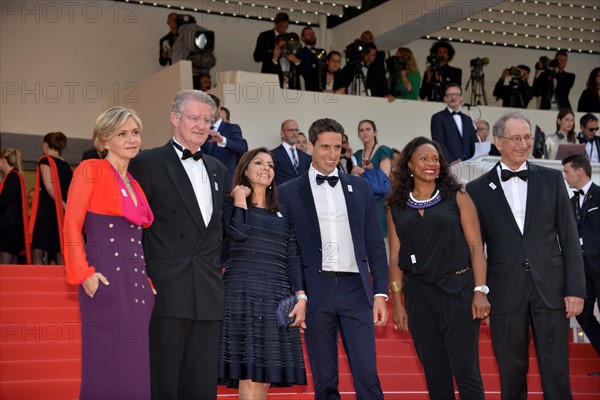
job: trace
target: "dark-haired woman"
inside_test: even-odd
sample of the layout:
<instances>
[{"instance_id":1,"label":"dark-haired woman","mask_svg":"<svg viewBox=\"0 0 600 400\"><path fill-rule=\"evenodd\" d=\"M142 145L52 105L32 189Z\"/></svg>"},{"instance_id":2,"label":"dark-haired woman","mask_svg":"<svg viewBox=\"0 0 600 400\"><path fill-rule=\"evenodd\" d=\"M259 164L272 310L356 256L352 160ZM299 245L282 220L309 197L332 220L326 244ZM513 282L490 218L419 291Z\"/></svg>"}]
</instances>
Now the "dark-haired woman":
<instances>
[{"instance_id":1,"label":"dark-haired woman","mask_svg":"<svg viewBox=\"0 0 600 400\"><path fill-rule=\"evenodd\" d=\"M22 170L22 158L20 150L11 148L5 148L0 153L0 164L3 178L0 184L0 264L17 264L19 257L25 250L25 231L28 220L25 183Z\"/></svg>"},{"instance_id":2,"label":"dark-haired woman","mask_svg":"<svg viewBox=\"0 0 600 400\"><path fill-rule=\"evenodd\" d=\"M484 392L479 367L478 344L480 320L488 317L490 306L486 296L488 289L485 285L487 264L485 260L476 209L470 197L451 174L438 145L429 139L419 136L406 145L401 154L398 166L394 171L392 191L388 198L388 237L390 245L390 286L394 311L393 317L395 329L410 330L415 348L425 373L430 399L454 399L453 376L456 382L461 399L484 399ZM404 306L401 300L404 291Z\"/></svg>"},{"instance_id":3,"label":"dark-haired woman","mask_svg":"<svg viewBox=\"0 0 600 400\"><path fill-rule=\"evenodd\" d=\"M555 159L560 144L573 144L577 143L576 136L574 129L574 113L569 109L561 109L557 115L556 126L556 132L553 134L547 135L545 142L547 158L553 160Z\"/></svg>"},{"instance_id":4,"label":"dark-haired woman","mask_svg":"<svg viewBox=\"0 0 600 400\"><path fill-rule=\"evenodd\" d=\"M392 149L387 146L379 144L377 140L377 129L374 121L370 120L361 120L358 125L358 135L364 146L364 148L354 153L357 163L352 170L352 174L359 175L364 175L364 170L369 169L380 169L386 176L390 176L391 169ZM384 208L385 202L385 195L376 195L376 203L379 220L383 236L387 237L386 213Z\"/></svg>"},{"instance_id":5,"label":"dark-haired woman","mask_svg":"<svg viewBox=\"0 0 600 400\"><path fill-rule=\"evenodd\" d=\"M591 71L586 84L586 89L584 89L579 99L578 103L577 112L592 112L596 113L600 112L600 67L596 67Z\"/></svg>"},{"instance_id":6,"label":"dark-haired woman","mask_svg":"<svg viewBox=\"0 0 600 400\"><path fill-rule=\"evenodd\" d=\"M322 76L322 84L323 92L341 94L346 94L346 90L347 84L341 72L341 54L334 50L328 53L325 62L325 67Z\"/></svg>"},{"instance_id":7,"label":"dark-haired woman","mask_svg":"<svg viewBox=\"0 0 600 400\"><path fill-rule=\"evenodd\" d=\"M68 164L61 156L62 152L67 147L67 137L61 132L50 132L43 137L43 155L38 161L36 172L36 178L29 226L28 239L31 244L32 264L44 264L44 257L47 253L47 263L63 264L61 254L64 246L63 231L64 208L67 200L67 193L73 174Z\"/></svg>"},{"instance_id":8,"label":"dark-haired woman","mask_svg":"<svg viewBox=\"0 0 600 400\"><path fill-rule=\"evenodd\" d=\"M300 337L300 327L304 327L306 300L300 254L292 222L286 211L279 208L274 178L274 158L265 147L247 151L242 157L236 169L231 196L225 199L224 214L224 226L230 241L230 253L224 274L225 294L225 312L221 327L219 357L219 374L220 382L230 387L239 387L239 398L250 400L266 399L269 386L306 385L306 377ZM279 301L294 294L299 298L289 316L295 320L287 327L278 327L275 310Z\"/></svg>"}]
</instances>

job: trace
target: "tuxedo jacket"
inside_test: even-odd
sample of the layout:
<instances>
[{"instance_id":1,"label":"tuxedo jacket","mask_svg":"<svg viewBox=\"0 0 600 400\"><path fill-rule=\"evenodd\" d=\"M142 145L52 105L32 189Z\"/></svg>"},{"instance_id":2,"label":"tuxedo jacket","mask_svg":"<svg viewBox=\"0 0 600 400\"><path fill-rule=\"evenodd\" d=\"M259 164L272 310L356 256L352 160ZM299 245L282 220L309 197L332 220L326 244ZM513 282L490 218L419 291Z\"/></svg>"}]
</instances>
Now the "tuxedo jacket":
<instances>
[{"instance_id":1,"label":"tuxedo jacket","mask_svg":"<svg viewBox=\"0 0 600 400\"><path fill-rule=\"evenodd\" d=\"M277 74L281 89L284 85L284 74L278 58L278 63L275 63L270 59L263 64L262 73ZM300 82L300 72L299 67L302 65L297 66L292 62L290 62L290 68L289 72L288 83L289 89L299 90L301 89Z\"/></svg>"},{"instance_id":2,"label":"tuxedo jacket","mask_svg":"<svg viewBox=\"0 0 600 400\"><path fill-rule=\"evenodd\" d=\"M585 199L580 212L581 218L578 224L579 236L583 242L582 247L586 270L590 269L600 275L600 187L593 182L590 188L586 194ZM570 199L574 210L576 209L576 198L575 196Z\"/></svg>"},{"instance_id":3,"label":"tuxedo jacket","mask_svg":"<svg viewBox=\"0 0 600 400\"><path fill-rule=\"evenodd\" d=\"M299 164L298 172L297 174L293 166L289 155L282 144L271 151L275 159L275 176L277 187L286 182L301 175L310 168L311 161L311 157L307 154L296 149L296 153L298 158Z\"/></svg>"},{"instance_id":4,"label":"tuxedo jacket","mask_svg":"<svg viewBox=\"0 0 600 400\"><path fill-rule=\"evenodd\" d=\"M514 313L522 303L529 274L546 306L552 309L560 309L565 307L564 296L585 297L586 293L582 254L578 240L578 235L574 213L569 210L571 206L562 175L560 171L547 168L528 163L529 177L527 181L527 194L524 227L525 232L521 233L504 194L497 171L498 163L490 171L467 184L467 191L475 203L480 221L483 240L487 246L487 286L491 289L488 296L492 314L507 314ZM529 265L530 272L526 272L525 263Z\"/></svg>"},{"instance_id":5,"label":"tuxedo jacket","mask_svg":"<svg viewBox=\"0 0 600 400\"><path fill-rule=\"evenodd\" d=\"M203 154L207 154L215 158L223 163L227 169L228 175L226 186L226 192L230 192L236 167L240 158L248 149L247 144L242 135L241 129L239 125L221 121L218 131L222 136L226 138L227 142L226 147L219 147L216 142L210 142L206 141L202 147Z\"/></svg>"},{"instance_id":6,"label":"tuxedo jacket","mask_svg":"<svg viewBox=\"0 0 600 400\"><path fill-rule=\"evenodd\" d=\"M274 29L269 29L271 30L264 31L260 33L257 39L256 46L253 55L254 61L262 63L261 73L267 72L264 69L267 64L271 62L273 56L273 52L275 45L275 41L276 35Z\"/></svg>"},{"instance_id":7,"label":"tuxedo jacket","mask_svg":"<svg viewBox=\"0 0 600 400\"><path fill-rule=\"evenodd\" d=\"M221 320L223 315L224 293L221 268L219 262L221 250L223 202L227 171L224 165L216 159L206 154L202 159L206 167L211 189L213 212L209 223L206 227L190 180L172 144L168 142L165 146L143 151L130 163L130 171L144 191L155 217L153 225L144 231L143 242L148 273L158 293L152 316L199 320Z\"/></svg>"},{"instance_id":8,"label":"tuxedo jacket","mask_svg":"<svg viewBox=\"0 0 600 400\"><path fill-rule=\"evenodd\" d=\"M477 141L477 133L472 120L468 115L461 113L463 135L461 136L456 123L450 111L447 108L433 115L431 119L431 138L439 144L445 157L447 162L450 163L458 159L465 161L469 159L474 155L475 149L475 144Z\"/></svg>"},{"instance_id":9,"label":"tuxedo jacket","mask_svg":"<svg viewBox=\"0 0 600 400\"><path fill-rule=\"evenodd\" d=\"M439 93L443 98L446 86L450 83L456 83L460 85L462 84L462 69L451 66L447 64L445 66L439 69L441 76L440 91ZM431 80L427 80L427 73L424 73L422 82L419 93L419 97L426 100L431 101L437 100L432 95L435 84L435 75L434 73Z\"/></svg>"},{"instance_id":10,"label":"tuxedo jacket","mask_svg":"<svg viewBox=\"0 0 600 400\"><path fill-rule=\"evenodd\" d=\"M339 176L345 198L356 260L367 299L372 306L374 293L388 293L388 267L385 248L377 214L375 199L367 180L340 172ZM310 298L308 305L309 311L315 310L319 303L322 291L322 267L323 253L321 237L320 228L309 179L308 172L295 179L281 186L278 191L280 203L292 216L295 227L301 254L307 293ZM346 250L338 248L340 252Z\"/></svg>"},{"instance_id":11,"label":"tuxedo jacket","mask_svg":"<svg viewBox=\"0 0 600 400\"><path fill-rule=\"evenodd\" d=\"M321 63L315 59L313 51L309 47L305 46L299 50L297 57L300 59L301 63L299 67L299 70L304 80L304 89L307 91L320 91L319 84L319 76L325 74L325 73L321 67ZM314 48L315 51L319 51L322 49Z\"/></svg>"}]
</instances>

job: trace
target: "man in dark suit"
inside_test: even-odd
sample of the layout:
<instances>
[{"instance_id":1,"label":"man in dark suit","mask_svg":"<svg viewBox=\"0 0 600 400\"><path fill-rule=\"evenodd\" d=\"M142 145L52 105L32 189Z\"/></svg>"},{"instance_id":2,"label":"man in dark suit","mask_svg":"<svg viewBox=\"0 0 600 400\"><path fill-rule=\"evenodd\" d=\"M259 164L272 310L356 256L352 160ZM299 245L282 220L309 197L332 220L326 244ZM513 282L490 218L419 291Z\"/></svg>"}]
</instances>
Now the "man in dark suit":
<instances>
[{"instance_id":1,"label":"man in dark suit","mask_svg":"<svg viewBox=\"0 0 600 400\"><path fill-rule=\"evenodd\" d=\"M343 127L332 119L322 119L314 122L309 129L309 139L313 145L312 162L309 172L279 187L279 194L282 207L290 212L295 226L303 264L308 298L305 339L314 382L316 400L327 400L340 399L338 388L338 364L337 339L340 332L349 361L357 398L372 400L384 399L377 373L374 325L385 325L388 314L386 303L388 288L388 267L384 242L379 226L375 200L368 182L362 178L339 172L337 168L341 155Z\"/></svg>"},{"instance_id":2,"label":"man in dark suit","mask_svg":"<svg viewBox=\"0 0 600 400\"><path fill-rule=\"evenodd\" d=\"M386 97L390 102L395 100L395 97L391 95L385 72L385 65L377 60L377 49L374 44L367 43L361 56L361 60L347 63L343 69L342 74L349 87L347 93L356 95L378 97Z\"/></svg>"},{"instance_id":3,"label":"man in dark suit","mask_svg":"<svg viewBox=\"0 0 600 400\"><path fill-rule=\"evenodd\" d=\"M494 141L501 154L501 161L487 173L467 184L467 191L475 203L480 221L483 240L487 246L487 290L491 311L490 320L492 344L499 369L502 400L523 400L527 398L527 377L529 356L530 328L533 335L545 399L572 399L569 377L568 339L569 335L569 318L577 315L582 311L585 286L582 255L578 241L577 229L562 175L559 171L528 163L527 159L531 152L533 139L529 119L522 112L512 112L503 116L493 127Z\"/></svg>"},{"instance_id":4,"label":"man in dark suit","mask_svg":"<svg viewBox=\"0 0 600 400\"><path fill-rule=\"evenodd\" d=\"M544 65L541 61L536 64L536 70L534 79L533 90L535 96L541 96L539 108L545 110L558 110L566 108L572 109L569 99L570 92L575 80L576 75L565 71L568 60L568 53L564 50L558 50L554 60L550 61L550 65Z\"/></svg>"},{"instance_id":5,"label":"man in dark suit","mask_svg":"<svg viewBox=\"0 0 600 400\"><path fill-rule=\"evenodd\" d=\"M297 141L299 129L296 121L290 119L283 122L281 126L280 136L282 141L281 145L271 150L275 158L275 176L277 187L285 182L301 175L310 168L311 158L305 153L296 149L295 145Z\"/></svg>"},{"instance_id":6,"label":"man in dark suit","mask_svg":"<svg viewBox=\"0 0 600 400\"><path fill-rule=\"evenodd\" d=\"M594 306L597 301L600 305L600 187L591 181L592 172L589 160L583 154L567 156L562 162L564 177L569 187L575 189L575 195L570 199L575 213L584 260L587 296L586 296L582 313L577 316L577 320L600 357L600 324L594 314Z\"/></svg>"},{"instance_id":7,"label":"man in dark suit","mask_svg":"<svg viewBox=\"0 0 600 400\"><path fill-rule=\"evenodd\" d=\"M298 52L298 57L300 60L299 70L304 80L304 89L308 91L321 91L324 89L320 87L321 76L326 73L323 70L323 62L326 54L325 50L316 47L316 36L314 30L310 27L306 27L302 30L300 39L305 44ZM317 55L322 56L321 60L317 59Z\"/></svg>"},{"instance_id":8,"label":"man in dark suit","mask_svg":"<svg viewBox=\"0 0 600 400\"><path fill-rule=\"evenodd\" d=\"M285 13L281 12L276 14L274 21L274 29L265 31L259 34L253 55L254 61L262 63L261 71L262 73L269 72L265 71L265 67L272 63L273 53L276 43L276 38L277 36L286 32L289 25L289 16Z\"/></svg>"},{"instance_id":9,"label":"man in dark suit","mask_svg":"<svg viewBox=\"0 0 600 400\"><path fill-rule=\"evenodd\" d=\"M301 61L295 54L291 53L284 54L284 50L287 40L284 35L278 35L275 40L276 44L272 52L272 58L269 62L264 63L261 71L262 73L277 74L280 82L280 87L284 89L289 89L300 90L301 88L300 83Z\"/></svg>"},{"instance_id":10,"label":"man in dark suit","mask_svg":"<svg viewBox=\"0 0 600 400\"><path fill-rule=\"evenodd\" d=\"M420 88L419 97L426 100L440 102L444 100L443 95L448 84L453 83L460 85L462 84L462 69L453 67L448 64L453 58L455 54L455 50L451 44L443 40L434 43L430 50L430 57L432 57L433 64L428 61L426 71L423 75L423 80Z\"/></svg>"},{"instance_id":11,"label":"man in dark suit","mask_svg":"<svg viewBox=\"0 0 600 400\"><path fill-rule=\"evenodd\" d=\"M452 83L447 85L444 95L444 100L447 106L444 110L434 114L431 119L431 131L432 139L439 144L446 159L452 165L470 159L474 154L475 148L475 144L478 140L477 133L472 120L468 115L463 114L460 110L463 99L462 89L458 84Z\"/></svg>"},{"instance_id":12,"label":"man in dark suit","mask_svg":"<svg viewBox=\"0 0 600 400\"><path fill-rule=\"evenodd\" d=\"M158 292L149 330L152 399L216 399L218 366L218 341L219 325L223 315L224 295L221 270L219 264L222 236L222 212L227 170L223 164L211 156L201 154L199 150L209 135L209 129L216 111L215 103L205 92L186 90L175 95L172 108L173 138L164 146L141 152L131 167L131 172L143 188L155 217L153 225L144 232L144 245L148 274Z\"/></svg>"},{"instance_id":13,"label":"man in dark suit","mask_svg":"<svg viewBox=\"0 0 600 400\"><path fill-rule=\"evenodd\" d=\"M228 176L225 191L230 192L236 167L239 159L248 149L246 141L244 140L240 126L236 124L231 124L222 120L220 114L221 109L220 104L220 99L214 95L210 95L216 105L217 109L214 119L216 120L211 127L208 140L202 146L202 152L215 158L223 163L226 167L228 171Z\"/></svg>"},{"instance_id":14,"label":"man in dark suit","mask_svg":"<svg viewBox=\"0 0 600 400\"><path fill-rule=\"evenodd\" d=\"M591 162L600 162L600 137L595 135L598 131L599 127L598 122L598 118L594 115L590 113L587 113L580 118L580 128L581 130L577 137L579 143L583 143L586 144L585 149L585 154L590 161Z\"/></svg>"}]
</instances>

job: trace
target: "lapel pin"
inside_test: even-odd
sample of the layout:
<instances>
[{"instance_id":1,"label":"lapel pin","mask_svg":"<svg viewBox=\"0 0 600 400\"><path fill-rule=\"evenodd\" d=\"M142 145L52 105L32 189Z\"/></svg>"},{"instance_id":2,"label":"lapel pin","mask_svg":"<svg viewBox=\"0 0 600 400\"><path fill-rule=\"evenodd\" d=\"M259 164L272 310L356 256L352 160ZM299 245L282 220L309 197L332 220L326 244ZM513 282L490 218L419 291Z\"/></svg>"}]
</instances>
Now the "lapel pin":
<instances>
[{"instance_id":1,"label":"lapel pin","mask_svg":"<svg viewBox=\"0 0 600 400\"><path fill-rule=\"evenodd\" d=\"M280 214L282 213L278 211L277 213L278 217L283 218L282 214Z\"/></svg>"},{"instance_id":2,"label":"lapel pin","mask_svg":"<svg viewBox=\"0 0 600 400\"><path fill-rule=\"evenodd\" d=\"M489 185L489 187L493 190L495 190L497 187L492 181Z\"/></svg>"},{"instance_id":3,"label":"lapel pin","mask_svg":"<svg viewBox=\"0 0 600 400\"><path fill-rule=\"evenodd\" d=\"M215 191L219 191L218 183L216 181L215 183L214 181Z\"/></svg>"},{"instance_id":4,"label":"lapel pin","mask_svg":"<svg viewBox=\"0 0 600 400\"><path fill-rule=\"evenodd\" d=\"M353 192L353 190L352 185L347 185L348 192Z\"/></svg>"}]
</instances>

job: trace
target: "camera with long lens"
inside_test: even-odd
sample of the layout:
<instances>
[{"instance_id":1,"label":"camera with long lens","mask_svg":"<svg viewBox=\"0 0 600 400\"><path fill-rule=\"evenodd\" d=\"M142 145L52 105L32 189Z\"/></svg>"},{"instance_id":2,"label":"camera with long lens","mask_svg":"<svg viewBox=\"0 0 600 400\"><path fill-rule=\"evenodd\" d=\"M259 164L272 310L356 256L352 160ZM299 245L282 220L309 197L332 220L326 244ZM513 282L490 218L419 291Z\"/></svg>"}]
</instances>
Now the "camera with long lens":
<instances>
[{"instance_id":1,"label":"camera with long lens","mask_svg":"<svg viewBox=\"0 0 600 400\"><path fill-rule=\"evenodd\" d=\"M386 59L387 68L390 74L397 74L400 72L407 70L407 63L411 58L408 56L391 56Z\"/></svg>"},{"instance_id":2,"label":"camera with long lens","mask_svg":"<svg viewBox=\"0 0 600 400\"><path fill-rule=\"evenodd\" d=\"M432 70L436 70L440 68L440 64L445 61L445 57L443 56L433 55L429 55L426 59L427 64L429 65Z\"/></svg>"},{"instance_id":3,"label":"camera with long lens","mask_svg":"<svg viewBox=\"0 0 600 400\"><path fill-rule=\"evenodd\" d=\"M363 54L366 52L367 47L366 43L360 40L361 39L357 39L345 47L345 51L346 63L361 63Z\"/></svg>"},{"instance_id":4,"label":"camera with long lens","mask_svg":"<svg viewBox=\"0 0 600 400\"><path fill-rule=\"evenodd\" d=\"M470 61L470 66L473 68L480 68L484 66L485 65L489 64L489 59L486 57L482 58L478 58L472 59Z\"/></svg>"},{"instance_id":5,"label":"camera with long lens","mask_svg":"<svg viewBox=\"0 0 600 400\"><path fill-rule=\"evenodd\" d=\"M280 48L282 56L291 55L296 55L300 48L301 44L299 36L293 32L285 33L278 36L276 40L277 42L284 41L284 44Z\"/></svg>"}]
</instances>

